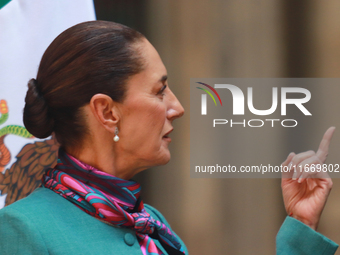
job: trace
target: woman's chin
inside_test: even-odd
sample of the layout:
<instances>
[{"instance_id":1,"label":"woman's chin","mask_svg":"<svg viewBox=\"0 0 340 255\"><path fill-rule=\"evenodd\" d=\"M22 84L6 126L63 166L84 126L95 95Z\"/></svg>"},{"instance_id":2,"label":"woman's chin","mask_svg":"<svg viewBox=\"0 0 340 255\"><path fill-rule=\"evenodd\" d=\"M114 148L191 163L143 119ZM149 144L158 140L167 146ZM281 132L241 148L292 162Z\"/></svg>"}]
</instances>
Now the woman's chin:
<instances>
[{"instance_id":1,"label":"woman's chin","mask_svg":"<svg viewBox=\"0 0 340 255\"><path fill-rule=\"evenodd\" d=\"M170 151L167 148L166 150L163 154L161 158L159 158L158 165L164 165L168 163L170 161L171 157Z\"/></svg>"}]
</instances>

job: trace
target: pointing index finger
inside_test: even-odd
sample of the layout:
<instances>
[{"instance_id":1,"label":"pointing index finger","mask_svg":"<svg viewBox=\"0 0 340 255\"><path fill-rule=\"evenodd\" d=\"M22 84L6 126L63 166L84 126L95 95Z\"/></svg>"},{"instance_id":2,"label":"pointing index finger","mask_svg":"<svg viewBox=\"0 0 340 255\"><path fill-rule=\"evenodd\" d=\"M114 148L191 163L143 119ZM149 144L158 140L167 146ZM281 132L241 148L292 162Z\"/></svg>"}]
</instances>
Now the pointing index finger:
<instances>
[{"instance_id":1,"label":"pointing index finger","mask_svg":"<svg viewBox=\"0 0 340 255\"><path fill-rule=\"evenodd\" d=\"M333 135L335 130L335 127L330 127L325 133L322 139L317 152L316 153L317 157L323 162L326 160L328 153L329 146Z\"/></svg>"}]
</instances>

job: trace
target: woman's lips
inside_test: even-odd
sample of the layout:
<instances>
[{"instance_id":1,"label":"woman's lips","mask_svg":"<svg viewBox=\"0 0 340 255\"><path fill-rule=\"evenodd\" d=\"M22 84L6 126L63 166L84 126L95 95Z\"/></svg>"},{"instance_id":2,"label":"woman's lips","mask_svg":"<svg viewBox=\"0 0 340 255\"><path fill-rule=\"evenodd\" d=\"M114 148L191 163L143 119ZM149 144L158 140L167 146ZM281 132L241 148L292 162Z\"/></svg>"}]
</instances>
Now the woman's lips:
<instances>
[{"instance_id":1,"label":"woman's lips","mask_svg":"<svg viewBox=\"0 0 340 255\"><path fill-rule=\"evenodd\" d=\"M172 128L170 131L165 134L162 138L170 142L171 141L171 137L170 139L169 135L173 130Z\"/></svg>"},{"instance_id":2,"label":"woman's lips","mask_svg":"<svg viewBox=\"0 0 340 255\"><path fill-rule=\"evenodd\" d=\"M171 142L171 138L167 136L163 136L163 138L162 139L168 142Z\"/></svg>"}]
</instances>

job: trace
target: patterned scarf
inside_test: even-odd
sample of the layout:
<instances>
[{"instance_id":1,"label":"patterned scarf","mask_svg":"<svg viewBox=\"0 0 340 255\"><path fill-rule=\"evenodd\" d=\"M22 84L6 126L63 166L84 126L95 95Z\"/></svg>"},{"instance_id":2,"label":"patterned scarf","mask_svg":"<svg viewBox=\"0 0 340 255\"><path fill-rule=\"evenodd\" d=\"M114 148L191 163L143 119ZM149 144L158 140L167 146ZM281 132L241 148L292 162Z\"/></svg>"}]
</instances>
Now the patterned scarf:
<instances>
[{"instance_id":1,"label":"patterned scarf","mask_svg":"<svg viewBox=\"0 0 340 255\"><path fill-rule=\"evenodd\" d=\"M141 187L137 182L131 180L127 181L98 170L93 167L81 162L60 149L58 161L54 169L48 169L42 179L43 186L52 190L70 201L90 215L115 226L124 227L135 230L143 255L160 254L164 254L155 244L152 238L158 239L168 254L184 255L184 251L174 233L163 223L154 219L145 209L140 197Z\"/></svg>"}]
</instances>

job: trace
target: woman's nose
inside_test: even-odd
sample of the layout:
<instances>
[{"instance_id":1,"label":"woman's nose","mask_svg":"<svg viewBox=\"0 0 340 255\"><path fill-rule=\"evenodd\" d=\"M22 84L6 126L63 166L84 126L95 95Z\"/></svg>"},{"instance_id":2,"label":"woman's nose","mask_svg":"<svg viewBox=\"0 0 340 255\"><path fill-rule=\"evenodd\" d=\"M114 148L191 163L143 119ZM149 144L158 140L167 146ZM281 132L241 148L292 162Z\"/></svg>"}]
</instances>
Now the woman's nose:
<instances>
[{"instance_id":1,"label":"woman's nose","mask_svg":"<svg viewBox=\"0 0 340 255\"><path fill-rule=\"evenodd\" d=\"M167 95L168 97L169 103L168 101L167 117L168 119L173 120L182 116L183 116L184 112L184 109L180 102L178 101L177 97L173 94L171 90L169 88L169 91Z\"/></svg>"}]
</instances>

